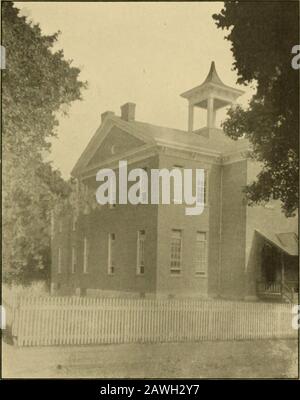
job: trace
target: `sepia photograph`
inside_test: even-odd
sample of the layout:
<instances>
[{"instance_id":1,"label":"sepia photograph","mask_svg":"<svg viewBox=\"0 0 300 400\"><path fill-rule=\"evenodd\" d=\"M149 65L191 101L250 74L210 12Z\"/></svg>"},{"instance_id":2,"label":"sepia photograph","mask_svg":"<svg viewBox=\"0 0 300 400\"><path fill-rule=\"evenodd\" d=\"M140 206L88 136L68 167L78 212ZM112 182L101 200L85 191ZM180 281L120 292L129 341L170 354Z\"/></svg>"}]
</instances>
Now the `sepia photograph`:
<instances>
[{"instance_id":1,"label":"sepia photograph","mask_svg":"<svg viewBox=\"0 0 300 400\"><path fill-rule=\"evenodd\" d=\"M100 396L172 395L176 394L199 395L199 381L207 379L219 380L232 379L299 380L299 267L298 242L299 170L299 75L300 68L299 1L277 1L113 2L91 1L1 1L2 267L1 308L1 378L104 379L98 389ZM140 391L131 379L154 380ZM160 379L181 381L181 385L158 383ZM109 379L121 380L118 384L104 382ZM195 384L185 385L185 379L193 379Z\"/></svg>"}]
</instances>

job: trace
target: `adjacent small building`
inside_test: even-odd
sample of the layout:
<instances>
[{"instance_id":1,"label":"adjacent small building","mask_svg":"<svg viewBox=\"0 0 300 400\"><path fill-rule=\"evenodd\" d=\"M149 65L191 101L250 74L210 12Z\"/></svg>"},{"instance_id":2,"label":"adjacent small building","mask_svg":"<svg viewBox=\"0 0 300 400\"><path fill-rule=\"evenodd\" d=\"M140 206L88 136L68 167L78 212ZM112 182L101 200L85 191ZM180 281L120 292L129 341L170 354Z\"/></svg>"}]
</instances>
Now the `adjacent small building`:
<instances>
[{"instance_id":1,"label":"adjacent small building","mask_svg":"<svg viewBox=\"0 0 300 400\"><path fill-rule=\"evenodd\" d=\"M260 169L259 165L248 158L249 143L246 139L232 140L215 127L216 114L219 109L234 103L243 92L224 84L219 77L213 62L207 77L202 84L182 94L188 102L188 127L186 131L158 126L135 120L135 104L127 103L121 107L121 117L109 111L102 114L101 124L74 167L72 174L92 194L94 205L81 208L75 213L73 209L55 218L52 242L52 265L51 276L53 293L87 295L194 297L218 297L232 299L277 299L281 301L291 301L298 293L298 253L297 218L287 218L282 214L279 203L274 201L262 206L248 207L242 189L255 178ZM113 168L118 176L119 160L127 160L129 171L134 168L142 168L150 174L151 169L200 168L205 170L205 201L204 212L200 215L185 215L185 204L177 204L174 198L171 204L133 204L97 205L95 193L100 183L95 180L98 169ZM195 129L194 112L198 107L207 113L206 127Z\"/></svg>"}]
</instances>

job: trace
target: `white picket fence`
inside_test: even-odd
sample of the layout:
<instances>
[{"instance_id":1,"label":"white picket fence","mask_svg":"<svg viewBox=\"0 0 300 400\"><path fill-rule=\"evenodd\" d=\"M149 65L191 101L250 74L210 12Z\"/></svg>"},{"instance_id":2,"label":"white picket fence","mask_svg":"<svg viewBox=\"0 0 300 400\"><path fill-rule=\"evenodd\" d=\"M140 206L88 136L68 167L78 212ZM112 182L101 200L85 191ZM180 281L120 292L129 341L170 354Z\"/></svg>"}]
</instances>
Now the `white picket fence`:
<instances>
[{"instance_id":1,"label":"white picket fence","mask_svg":"<svg viewBox=\"0 0 300 400\"><path fill-rule=\"evenodd\" d=\"M139 343L214 340L231 340L277 338L290 338L297 337L297 331L292 328L292 304L246 303L240 302L167 299L167 300L107 298L51 297L27 297L19 299L17 307L14 311L14 319L12 325L12 334L18 346L49 345L74 345L112 343Z\"/></svg>"}]
</instances>

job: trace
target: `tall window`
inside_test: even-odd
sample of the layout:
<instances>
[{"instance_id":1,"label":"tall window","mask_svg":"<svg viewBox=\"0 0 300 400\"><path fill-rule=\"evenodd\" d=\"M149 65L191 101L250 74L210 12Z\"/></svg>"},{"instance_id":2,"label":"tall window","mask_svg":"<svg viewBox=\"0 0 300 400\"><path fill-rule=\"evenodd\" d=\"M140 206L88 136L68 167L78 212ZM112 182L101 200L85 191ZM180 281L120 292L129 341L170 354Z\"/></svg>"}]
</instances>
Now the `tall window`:
<instances>
[{"instance_id":1,"label":"tall window","mask_svg":"<svg viewBox=\"0 0 300 400\"><path fill-rule=\"evenodd\" d=\"M170 269L170 273L173 275L177 275L181 273L181 269L182 249L182 231L180 230L172 230L171 243L171 250Z\"/></svg>"},{"instance_id":2,"label":"tall window","mask_svg":"<svg viewBox=\"0 0 300 400\"><path fill-rule=\"evenodd\" d=\"M114 233L110 233L108 237L108 274L110 275L114 274L115 270L115 258L114 260L115 254L115 235Z\"/></svg>"},{"instance_id":3,"label":"tall window","mask_svg":"<svg viewBox=\"0 0 300 400\"><path fill-rule=\"evenodd\" d=\"M206 232L197 232L196 238L195 259L195 274L201 276L206 276L207 274L207 247Z\"/></svg>"},{"instance_id":4,"label":"tall window","mask_svg":"<svg viewBox=\"0 0 300 400\"><path fill-rule=\"evenodd\" d=\"M77 260L76 249L73 245L72 248L72 255L71 259L72 257L71 264L71 273L74 274L76 269Z\"/></svg>"},{"instance_id":5,"label":"tall window","mask_svg":"<svg viewBox=\"0 0 300 400\"><path fill-rule=\"evenodd\" d=\"M58 251L58 259L57 263L58 267L58 273L61 273L62 271L62 250L59 246Z\"/></svg>"},{"instance_id":6,"label":"tall window","mask_svg":"<svg viewBox=\"0 0 300 400\"><path fill-rule=\"evenodd\" d=\"M183 189L184 171L184 167L180 165L174 165L174 167L172 168L180 170L182 177L181 182L177 182L174 178L174 183L173 190L174 194L173 195L173 200L174 204L182 204L183 200Z\"/></svg>"},{"instance_id":7,"label":"tall window","mask_svg":"<svg viewBox=\"0 0 300 400\"><path fill-rule=\"evenodd\" d=\"M137 241L137 274L141 275L144 274L145 264L145 232L144 230L140 230L139 232L138 230Z\"/></svg>"},{"instance_id":8,"label":"tall window","mask_svg":"<svg viewBox=\"0 0 300 400\"><path fill-rule=\"evenodd\" d=\"M84 239L83 257L83 273L87 273L88 271L88 241L86 237Z\"/></svg>"},{"instance_id":9,"label":"tall window","mask_svg":"<svg viewBox=\"0 0 300 400\"><path fill-rule=\"evenodd\" d=\"M207 204L208 192L208 171L206 170L204 170L204 181L200 180L197 183L197 190L200 194L201 192L201 190L203 190L204 200L204 204Z\"/></svg>"}]
</instances>

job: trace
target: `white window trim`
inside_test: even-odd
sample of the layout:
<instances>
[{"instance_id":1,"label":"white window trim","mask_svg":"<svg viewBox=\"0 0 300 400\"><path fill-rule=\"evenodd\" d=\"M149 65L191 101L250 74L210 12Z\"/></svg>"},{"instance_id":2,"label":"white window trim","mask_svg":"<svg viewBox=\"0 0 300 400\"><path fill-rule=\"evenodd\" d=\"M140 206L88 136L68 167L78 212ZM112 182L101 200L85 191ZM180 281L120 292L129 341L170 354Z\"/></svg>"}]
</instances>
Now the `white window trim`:
<instances>
[{"instance_id":1,"label":"white window trim","mask_svg":"<svg viewBox=\"0 0 300 400\"><path fill-rule=\"evenodd\" d=\"M108 258L107 271L108 275L114 275L115 273L115 265L112 265L112 242L115 241L115 237L113 240L112 238L113 233L109 233L108 236ZM113 267L113 272L112 270Z\"/></svg>"},{"instance_id":2,"label":"white window trim","mask_svg":"<svg viewBox=\"0 0 300 400\"><path fill-rule=\"evenodd\" d=\"M84 237L83 255L83 273L86 274L88 273L88 241L86 237Z\"/></svg>"},{"instance_id":3,"label":"white window trim","mask_svg":"<svg viewBox=\"0 0 300 400\"><path fill-rule=\"evenodd\" d=\"M172 228L171 233L173 236L173 232L176 231L180 232L181 235L180 240L180 267L178 268L171 267L171 262L172 256L171 258L172 252L172 241L173 237L171 235L171 241L170 264L169 268L170 276L178 277L182 275L182 263L183 255L182 257L183 247L183 230L181 229L173 229Z\"/></svg>"},{"instance_id":4,"label":"white window trim","mask_svg":"<svg viewBox=\"0 0 300 400\"><path fill-rule=\"evenodd\" d=\"M204 174L205 184L204 182L205 186L204 185L205 193L205 199L204 204L205 206L208 205L208 201L209 185L209 178L208 180L209 174L209 170L204 168Z\"/></svg>"},{"instance_id":5,"label":"white window trim","mask_svg":"<svg viewBox=\"0 0 300 400\"><path fill-rule=\"evenodd\" d=\"M76 250L75 246L72 246L71 263L71 273L74 274L75 272L75 268L77 264L77 257Z\"/></svg>"},{"instance_id":6,"label":"white window trim","mask_svg":"<svg viewBox=\"0 0 300 400\"><path fill-rule=\"evenodd\" d=\"M144 260L144 265L142 265L140 263L140 238L142 229L137 232L137 257L136 270L136 274L139 275L143 276L145 272L145 259ZM144 259L145 257L145 245L146 235L145 230L143 230L144 232L143 236L144 236L143 240L144 244ZM141 271L141 267L143 266L144 270L142 273Z\"/></svg>"},{"instance_id":7,"label":"white window trim","mask_svg":"<svg viewBox=\"0 0 300 400\"><path fill-rule=\"evenodd\" d=\"M61 274L62 272L62 251L61 247L58 247L58 255L57 268L58 274Z\"/></svg>"},{"instance_id":8,"label":"white window trim","mask_svg":"<svg viewBox=\"0 0 300 400\"><path fill-rule=\"evenodd\" d=\"M208 238L208 232L206 231L197 231L196 234L201 233L205 234L205 240L203 241L198 241L196 235L196 244L197 246L197 242L201 242L205 243L205 270L201 271L199 270L197 271L196 259L196 255L195 253L194 265L195 271L195 275L196 277L205 278L208 276L208 241L207 236ZM196 250L195 251L196 253Z\"/></svg>"},{"instance_id":9,"label":"white window trim","mask_svg":"<svg viewBox=\"0 0 300 400\"><path fill-rule=\"evenodd\" d=\"M208 178L209 174L209 170L206 168L201 167L201 168L198 169L203 169L204 171L204 202L204 206L207 206L208 204L208 200L209 184L209 180Z\"/></svg>"}]
</instances>

